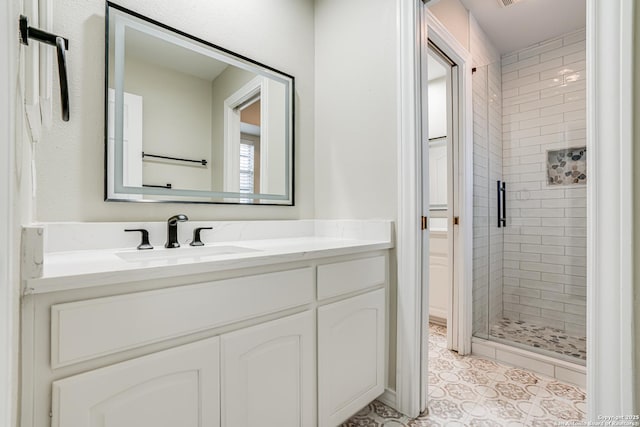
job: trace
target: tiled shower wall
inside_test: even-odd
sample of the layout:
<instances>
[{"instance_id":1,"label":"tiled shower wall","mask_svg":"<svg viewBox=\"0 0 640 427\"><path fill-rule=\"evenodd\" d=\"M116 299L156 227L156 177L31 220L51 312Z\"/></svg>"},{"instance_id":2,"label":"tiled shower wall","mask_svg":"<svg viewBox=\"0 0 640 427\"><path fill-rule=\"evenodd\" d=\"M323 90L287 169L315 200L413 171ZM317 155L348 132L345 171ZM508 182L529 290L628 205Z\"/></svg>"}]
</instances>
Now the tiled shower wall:
<instances>
[{"instance_id":1,"label":"tiled shower wall","mask_svg":"<svg viewBox=\"0 0 640 427\"><path fill-rule=\"evenodd\" d=\"M585 31L581 30L541 43L502 57L503 139L503 175L507 186L508 226L504 229L503 314L506 318L555 327L580 336L585 336L586 310L586 190L584 186L549 186L547 182L546 161L547 150L586 146L585 45Z\"/></svg>"},{"instance_id":2,"label":"tiled shower wall","mask_svg":"<svg viewBox=\"0 0 640 427\"><path fill-rule=\"evenodd\" d=\"M475 70L472 83L473 91L474 149L474 202L473 292L473 335L487 337L489 324L502 318L503 232L497 229L495 182L502 175L502 109L500 56L472 17L471 20L471 48Z\"/></svg>"}]
</instances>

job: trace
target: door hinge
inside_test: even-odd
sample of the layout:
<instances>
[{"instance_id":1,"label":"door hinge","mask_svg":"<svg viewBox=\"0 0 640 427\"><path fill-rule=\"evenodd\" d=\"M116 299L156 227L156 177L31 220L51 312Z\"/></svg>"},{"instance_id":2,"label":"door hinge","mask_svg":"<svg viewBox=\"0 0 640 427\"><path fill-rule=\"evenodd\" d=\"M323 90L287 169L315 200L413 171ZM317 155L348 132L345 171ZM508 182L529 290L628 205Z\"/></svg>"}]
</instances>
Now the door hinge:
<instances>
[{"instance_id":1,"label":"door hinge","mask_svg":"<svg viewBox=\"0 0 640 427\"><path fill-rule=\"evenodd\" d=\"M453 218L453 224L455 225L459 225L459 218L460 217L456 216L454 217Z\"/></svg>"},{"instance_id":2,"label":"door hinge","mask_svg":"<svg viewBox=\"0 0 640 427\"><path fill-rule=\"evenodd\" d=\"M424 216L422 216L421 219L421 230L427 230L428 228L428 218Z\"/></svg>"}]
</instances>

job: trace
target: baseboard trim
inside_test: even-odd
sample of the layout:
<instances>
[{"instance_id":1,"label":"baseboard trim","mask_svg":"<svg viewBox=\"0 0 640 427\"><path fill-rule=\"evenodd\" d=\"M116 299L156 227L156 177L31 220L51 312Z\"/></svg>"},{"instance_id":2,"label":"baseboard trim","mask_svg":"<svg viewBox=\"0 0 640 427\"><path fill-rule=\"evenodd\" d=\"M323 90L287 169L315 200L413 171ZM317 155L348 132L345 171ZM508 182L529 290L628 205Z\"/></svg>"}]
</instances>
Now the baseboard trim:
<instances>
[{"instance_id":1,"label":"baseboard trim","mask_svg":"<svg viewBox=\"0 0 640 427\"><path fill-rule=\"evenodd\" d=\"M495 360L501 363L513 366L520 367L566 382L574 384L584 388L586 387L586 367L581 365L543 355L538 354L534 352L479 338L474 337L472 340L472 355L478 356Z\"/></svg>"},{"instance_id":2,"label":"baseboard trim","mask_svg":"<svg viewBox=\"0 0 640 427\"><path fill-rule=\"evenodd\" d=\"M384 404L398 411L397 404L397 398L395 390L392 390L388 388L386 388L383 394L376 399L378 400Z\"/></svg>"},{"instance_id":3,"label":"baseboard trim","mask_svg":"<svg viewBox=\"0 0 640 427\"><path fill-rule=\"evenodd\" d=\"M431 323L442 326L446 327L447 325L447 321L445 316L445 318L435 315L431 315L430 313L429 318L429 323Z\"/></svg>"}]
</instances>

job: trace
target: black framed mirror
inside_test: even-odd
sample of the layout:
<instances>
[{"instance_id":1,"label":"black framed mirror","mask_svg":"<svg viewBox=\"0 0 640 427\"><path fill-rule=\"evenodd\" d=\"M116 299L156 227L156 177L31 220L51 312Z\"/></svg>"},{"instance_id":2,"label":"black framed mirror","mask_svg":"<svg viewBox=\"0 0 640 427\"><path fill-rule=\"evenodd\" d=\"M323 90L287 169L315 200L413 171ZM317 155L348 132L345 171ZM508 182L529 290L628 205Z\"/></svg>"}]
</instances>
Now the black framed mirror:
<instances>
[{"instance_id":1,"label":"black framed mirror","mask_svg":"<svg viewBox=\"0 0 640 427\"><path fill-rule=\"evenodd\" d=\"M135 202L229 203L240 204L293 205L294 89L294 77L265 65L131 11L107 1L106 19L105 144L105 200Z\"/></svg>"}]
</instances>

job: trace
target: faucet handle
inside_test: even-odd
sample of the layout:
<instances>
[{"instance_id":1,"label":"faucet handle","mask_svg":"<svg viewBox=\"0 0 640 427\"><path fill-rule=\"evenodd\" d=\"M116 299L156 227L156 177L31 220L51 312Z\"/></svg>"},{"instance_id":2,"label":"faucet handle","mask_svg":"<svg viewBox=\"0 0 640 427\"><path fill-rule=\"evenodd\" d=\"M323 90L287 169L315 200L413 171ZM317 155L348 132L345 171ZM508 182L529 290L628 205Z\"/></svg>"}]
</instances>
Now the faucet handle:
<instances>
[{"instance_id":1,"label":"faucet handle","mask_svg":"<svg viewBox=\"0 0 640 427\"><path fill-rule=\"evenodd\" d=\"M202 230L211 230L214 228L210 227L200 227L194 229L192 243L191 241L190 246L204 246L204 244L201 240L200 234Z\"/></svg>"},{"instance_id":2,"label":"faucet handle","mask_svg":"<svg viewBox=\"0 0 640 427\"><path fill-rule=\"evenodd\" d=\"M137 247L138 250L144 250L153 249L153 247L149 242L149 232L145 229L126 229L123 231L128 232L141 232L141 242Z\"/></svg>"}]
</instances>

